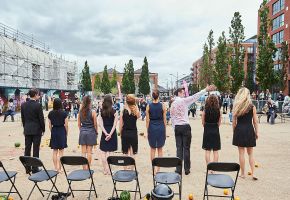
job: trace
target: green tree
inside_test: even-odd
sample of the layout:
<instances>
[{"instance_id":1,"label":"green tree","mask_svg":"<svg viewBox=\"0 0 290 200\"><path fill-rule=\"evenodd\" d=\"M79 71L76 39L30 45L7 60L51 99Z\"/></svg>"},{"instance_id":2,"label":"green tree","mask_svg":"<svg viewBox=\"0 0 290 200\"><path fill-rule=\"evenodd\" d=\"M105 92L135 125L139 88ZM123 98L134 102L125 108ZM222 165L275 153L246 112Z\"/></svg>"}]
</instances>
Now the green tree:
<instances>
[{"instance_id":1,"label":"green tree","mask_svg":"<svg viewBox=\"0 0 290 200\"><path fill-rule=\"evenodd\" d=\"M122 93L127 94L129 94L130 89L128 75L127 64L125 64L123 77L122 78Z\"/></svg>"},{"instance_id":2,"label":"green tree","mask_svg":"<svg viewBox=\"0 0 290 200\"><path fill-rule=\"evenodd\" d=\"M117 86L117 73L116 68L114 68L113 73L112 79L111 82L111 88L116 88Z\"/></svg>"},{"instance_id":3,"label":"green tree","mask_svg":"<svg viewBox=\"0 0 290 200\"><path fill-rule=\"evenodd\" d=\"M255 90L255 86L254 73L254 60L251 59L248 59L247 66L247 76L245 86L249 89L251 93ZM249 56L247 57L249 58Z\"/></svg>"},{"instance_id":4,"label":"green tree","mask_svg":"<svg viewBox=\"0 0 290 200\"><path fill-rule=\"evenodd\" d=\"M231 75L232 79L231 90L234 93L236 93L240 87L241 87L244 79L244 58L245 52L243 47L241 44L245 38L244 33L244 26L242 25L242 21L241 16L239 12L235 12L234 15L233 19L231 21L231 26L229 29L229 35L230 39L229 42L231 47L230 50L230 56L231 54L229 61L231 68Z\"/></svg>"},{"instance_id":5,"label":"green tree","mask_svg":"<svg viewBox=\"0 0 290 200\"><path fill-rule=\"evenodd\" d=\"M144 63L142 67L142 71L140 76L139 85L139 91L141 94L146 95L150 93L149 77L149 73L148 66L147 58L145 56L144 61Z\"/></svg>"},{"instance_id":6,"label":"green tree","mask_svg":"<svg viewBox=\"0 0 290 200\"><path fill-rule=\"evenodd\" d=\"M107 64L104 68L103 74L102 77L101 90L104 94L108 94L111 93L111 88L109 79L107 69Z\"/></svg>"},{"instance_id":7,"label":"green tree","mask_svg":"<svg viewBox=\"0 0 290 200\"><path fill-rule=\"evenodd\" d=\"M201 88L204 88L210 81L210 76L211 76L209 72L210 72L209 55L209 49L207 44L205 43L203 47L203 48L202 65L200 69L200 76L199 83Z\"/></svg>"},{"instance_id":8,"label":"green tree","mask_svg":"<svg viewBox=\"0 0 290 200\"><path fill-rule=\"evenodd\" d=\"M258 48L257 69L257 77L260 87L264 90L272 88L277 80L277 77L274 70L274 64L273 57L275 56L276 50L275 44L274 44L272 40L268 34L268 31L270 28L271 23L268 17L269 13L269 8L266 6L267 0L264 0L260 7L259 14L260 23L258 39Z\"/></svg>"},{"instance_id":9,"label":"green tree","mask_svg":"<svg viewBox=\"0 0 290 200\"><path fill-rule=\"evenodd\" d=\"M135 94L135 88L134 73L134 69L133 62L130 58L128 65L127 64L128 80L129 88L128 93L131 94Z\"/></svg>"},{"instance_id":10,"label":"green tree","mask_svg":"<svg viewBox=\"0 0 290 200\"><path fill-rule=\"evenodd\" d=\"M213 57L213 53L212 51L215 44L214 41L213 35L213 31L211 29L207 38L207 42L205 43L203 47L202 66L200 70L201 76L200 83L201 87L205 87L208 84L212 84L214 76L213 77L214 72Z\"/></svg>"},{"instance_id":11,"label":"green tree","mask_svg":"<svg viewBox=\"0 0 290 200\"><path fill-rule=\"evenodd\" d=\"M82 71L81 77L81 81L82 87L84 91L92 91L92 89L91 80L89 67L87 61L85 61L85 65Z\"/></svg>"},{"instance_id":12,"label":"green tree","mask_svg":"<svg viewBox=\"0 0 290 200\"><path fill-rule=\"evenodd\" d=\"M94 89L98 90L99 89L101 88L101 82L100 75L98 74L95 75Z\"/></svg>"},{"instance_id":13,"label":"green tree","mask_svg":"<svg viewBox=\"0 0 290 200\"><path fill-rule=\"evenodd\" d=\"M281 45L281 58L280 62L282 66L281 70L279 70L279 78L278 76L279 84L279 88L280 90L284 90L286 88L287 84L287 76L288 78L287 71L289 58L288 45L284 40Z\"/></svg>"},{"instance_id":14,"label":"green tree","mask_svg":"<svg viewBox=\"0 0 290 200\"><path fill-rule=\"evenodd\" d=\"M215 64L214 83L220 92L228 92L230 85L229 71L228 69L229 65L228 56L229 54L228 49L227 40L225 36L225 32L222 32L222 34L219 38L217 44L216 60Z\"/></svg>"}]
</instances>

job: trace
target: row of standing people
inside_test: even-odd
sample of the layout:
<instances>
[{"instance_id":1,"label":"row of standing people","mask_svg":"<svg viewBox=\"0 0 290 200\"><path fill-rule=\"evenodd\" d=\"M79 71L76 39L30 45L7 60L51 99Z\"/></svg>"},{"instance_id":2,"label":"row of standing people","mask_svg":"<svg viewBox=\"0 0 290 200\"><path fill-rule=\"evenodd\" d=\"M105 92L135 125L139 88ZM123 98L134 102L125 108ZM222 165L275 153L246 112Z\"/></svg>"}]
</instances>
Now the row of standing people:
<instances>
[{"instance_id":1,"label":"row of standing people","mask_svg":"<svg viewBox=\"0 0 290 200\"><path fill-rule=\"evenodd\" d=\"M111 153L117 150L117 137L116 128L118 119L118 115L113 108L112 97L109 95L105 95L99 119L97 121L97 113L91 109L91 100L89 96L84 97L78 118L78 124L80 132L79 137L79 143L82 149L82 156L87 157L90 164L92 159L92 151L93 147L97 142L98 128L98 123L102 131L100 146L104 171L104 175L109 173L106 159ZM233 137L233 145L238 146L239 152L239 158L241 166L241 177L244 177L244 156L245 150L247 150L253 177L255 180L254 171L253 148L256 144L256 140L258 137L258 129L256 117L256 109L251 103L249 91L245 88L242 88L237 95L234 108ZM215 89L214 85L207 88L192 96L188 97L184 97L184 89L179 89L175 92L176 97L172 103L171 110L172 123L174 127L177 156L184 161L184 167L186 176L190 173L191 164L190 160L191 128L189 124L187 111L189 105L198 100L200 96ZM149 144L151 148L151 159L155 158L156 149L159 157L164 155L162 149L165 143L166 137L166 110L164 105L159 102L159 94L157 90L152 93L153 101L146 108L146 122L147 132L145 135L148 139ZM204 126L204 134L202 147L206 152L205 156L207 164L210 161L210 152L214 152L214 161L218 161L218 156L217 151L221 148L219 131L220 117L218 102L216 96L210 96L207 101L205 109L202 116L202 122ZM121 134L122 152L133 157L138 151L138 141L136 120L141 116L136 103L134 95L127 95L127 100L123 111L121 112L119 129ZM63 154L63 149L67 147L68 122L66 113L63 111L60 99L55 99L52 110L48 116L51 133L51 141L50 145L53 150L53 159L56 170L61 171L59 159ZM25 155L30 155L31 143L34 143L34 151L33 156L39 157L39 147L41 136L45 131L43 116L40 111L37 119L40 124L36 131L31 131L32 127L31 119L28 115L28 105L23 105L22 112L26 146L25 151ZM36 139L29 137L29 134L38 132ZM31 94L32 102L35 98L36 94ZM181 169L177 167L176 172L181 174ZM35 110L39 110L40 106L35 105ZM38 152L35 151L38 144Z\"/></svg>"}]
</instances>

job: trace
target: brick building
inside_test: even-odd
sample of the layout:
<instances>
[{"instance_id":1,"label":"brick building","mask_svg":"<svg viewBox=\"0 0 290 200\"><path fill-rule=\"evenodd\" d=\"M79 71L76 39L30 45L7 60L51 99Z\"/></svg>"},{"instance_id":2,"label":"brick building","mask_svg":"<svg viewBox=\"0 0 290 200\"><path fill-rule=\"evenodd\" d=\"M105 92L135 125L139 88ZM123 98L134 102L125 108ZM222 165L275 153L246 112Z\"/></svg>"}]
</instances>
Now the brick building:
<instances>
[{"instance_id":1,"label":"brick building","mask_svg":"<svg viewBox=\"0 0 290 200\"><path fill-rule=\"evenodd\" d=\"M290 38L290 30L289 26L290 20L290 14L289 10L290 2L289 0L268 0L267 4L266 5L269 9L269 19L270 19L272 23L272 27L268 30L268 32L276 46L278 50L274 59L275 64L274 65L274 70L278 70L282 68L281 64L278 61L281 55L281 44L284 40L288 44L289 44ZM290 93L290 66L288 63L288 70L287 68L288 77L287 86L284 92L285 93ZM258 31L260 24L258 19L258 21Z\"/></svg>"},{"instance_id":2,"label":"brick building","mask_svg":"<svg viewBox=\"0 0 290 200\"><path fill-rule=\"evenodd\" d=\"M149 76L151 88L153 89L158 88L158 73L155 73L149 72ZM138 87L141 74L142 69L141 68L139 69L134 71L134 75L135 87L136 89L135 94L138 94L139 88L140 87ZM92 90L94 90L95 76L96 74L100 74L99 75L102 80L102 77L103 71L99 72L98 72L91 75L92 85ZM117 81L121 83L122 86L122 80L124 73L122 72L118 72L116 69L117 75ZM113 76L113 73L114 69L112 68L110 68L106 71L108 72L109 80L111 80Z\"/></svg>"}]
</instances>

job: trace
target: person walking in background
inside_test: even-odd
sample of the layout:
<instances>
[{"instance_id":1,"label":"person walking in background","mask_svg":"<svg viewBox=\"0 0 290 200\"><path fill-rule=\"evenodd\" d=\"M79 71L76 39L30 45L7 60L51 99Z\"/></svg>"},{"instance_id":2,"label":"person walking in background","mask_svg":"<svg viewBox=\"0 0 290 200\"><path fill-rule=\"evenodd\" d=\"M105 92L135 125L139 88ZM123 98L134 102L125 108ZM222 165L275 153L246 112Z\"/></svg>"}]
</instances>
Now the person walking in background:
<instances>
[{"instance_id":1,"label":"person walking in background","mask_svg":"<svg viewBox=\"0 0 290 200\"><path fill-rule=\"evenodd\" d=\"M151 148L150 153L151 160L155 159L156 149L158 153L158 157L163 157L163 147L165 143L166 135L166 109L164 105L159 101L159 92L160 91L156 90L152 92L152 99L153 97L152 103L151 103L147 106L146 113L146 120L147 136L145 133L145 137L148 137L149 144ZM157 168L154 173L156 173L160 170Z\"/></svg>"},{"instance_id":2,"label":"person walking in background","mask_svg":"<svg viewBox=\"0 0 290 200\"><path fill-rule=\"evenodd\" d=\"M146 102L142 97L140 107L142 119L143 122L146 115L146 111L147 103Z\"/></svg>"},{"instance_id":3,"label":"person walking in background","mask_svg":"<svg viewBox=\"0 0 290 200\"><path fill-rule=\"evenodd\" d=\"M102 134L100 144L100 149L102 152L102 159L103 167L104 171L102 172L106 175L110 174L109 167L107 161L108 156L110 156L110 153L116 151L117 149L117 138L116 127L118 119L118 113L113 109L113 105L112 96L110 95L106 95L103 101L101 113L99 117L99 125L102 131Z\"/></svg>"},{"instance_id":4,"label":"person walking in background","mask_svg":"<svg viewBox=\"0 0 290 200\"><path fill-rule=\"evenodd\" d=\"M213 158L212 162L218 162L218 158L219 158L218 152L221 148L221 144L220 137L219 127L221 123L221 117L218 98L214 95L210 95L207 99L205 106L205 109L202 114L202 123L204 128L203 139L202 147L205 151L205 155L206 165L211 162L211 158L210 160L211 154L210 156L212 150L213 152Z\"/></svg>"},{"instance_id":5,"label":"person walking in background","mask_svg":"<svg viewBox=\"0 0 290 200\"><path fill-rule=\"evenodd\" d=\"M170 108L167 108L166 111L166 116L167 126L169 124L170 118Z\"/></svg>"},{"instance_id":6,"label":"person walking in background","mask_svg":"<svg viewBox=\"0 0 290 200\"><path fill-rule=\"evenodd\" d=\"M49 99L47 94L44 94L44 102L46 111L48 111L48 105Z\"/></svg>"},{"instance_id":7,"label":"person walking in background","mask_svg":"<svg viewBox=\"0 0 290 200\"><path fill-rule=\"evenodd\" d=\"M250 96L250 91L244 87L239 90L235 98L233 110L233 125L232 123L233 131L233 140L232 144L238 147L239 155L239 160L241 168L241 172L240 177L245 179L245 152L246 150L249 157L249 162L251 170L252 178L254 180L258 180L254 173L255 163L253 149L256 145L256 141L259 137L258 122L255 105L253 106Z\"/></svg>"},{"instance_id":8,"label":"person walking in background","mask_svg":"<svg viewBox=\"0 0 290 200\"><path fill-rule=\"evenodd\" d=\"M222 104L223 108L223 114L227 114L228 107L229 101L229 97L226 93L225 96L224 96Z\"/></svg>"},{"instance_id":9,"label":"person walking in background","mask_svg":"<svg viewBox=\"0 0 290 200\"><path fill-rule=\"evenodd\" d=\"M137 119L140 118L140 113L138 108L136 104L136 100L134 95L133 94L129 94L126 98L126 103L123 110L120 115L119 129L121 136L122 149L122 153L128 155L132 157L138 152L138 144L137 123Z\"/></svg>"},{"instance_id":10,"label":"person walking in background","mask_svg":"<svg viewBox=\"0 0 290 200\"><path fill-rule=\"evenodd\" d=\"M5 122L8 116L12 116L11 117L12 122L14 122L15 108L14 102L12 98L10 98L8 104L8 108L4 115L4 119L3 122Z\"/></svg>"},{"instance_id":11,"label":"person walking in background","mask_svg":"<svg viewBox=\"0 0 290 200\"><path fill-rule=\"evenodd\" d=\"M33 144L33 157L35 157L39 158L39 152L40 148L41 138L45 131L45 124L42 106L38 101L40 96L39 95L39 91L35 89L31 89L30 91L29 89L28 95L30 96L30 100L26 102L21 105L21 115L22 123L24 128L25 144L25 151L24 155L27 156L31 156L31 148ZM35 173L39 171L39 169L37 168L26 168L26 173L31 173L29 172Z\"/></svg>"},{"instance_id":12,"label":"person walking in background","mask_svg":"<svg viewBox=\"0 0 290 200\"><path fill-rule=\"evenodd\" d=\"M75 99L73 106L73 113L76 120L77 118L77 116L79 112L80 106L80 104L78 100L79 99Z\"/></svg>"},{"instance_id":13,"label":"person walking in background","mask_svg":"<svg viewBox=\"0 0 290 200\"><path fill-rule=\"evenodd\" d=\"M66 112L63 110L62 105L61 99L57 98L56 98L53 103L53 110L49 112L48 116L49 128L51 132L51 136L50 145L51 149L53 149L53 160L54 166L56 171L60 172L61 168L60 157L62 157L64 152L64 149L67 148L67 144L68 126L68 121Z\"/></svg>"},{"instance_id":14,"label":"person walking in background","mask_svg":"<svg viewBox=\"0 0 290 200\"><path fill-rule=\"evenodd\" d=\"M193 119L195 117L196 111L196 103L195 102L193 103L189 106L188 115L189 116L191 112Z\"/></svg>"},{"instance_id":15,"label":"person walking in background","mask_svg":"<svg viewBox=\"0 0 290 200\"><path fill-rule=\"evenodd\" d=\"M97 128L97 117L96 113L92 108L91 99L88 95L83 98L82 105L79 115L78 116L78 126L80 131L79 138L79 145L81 145L82 156L87 158L90 165L91 165L92 157L92 152L93 146L97 144L97 133L98 135ZM85 170L89 167L85 166L83 167Z\"/></svg>"},{"instance_id":16,"label":"person walking in background","mask_svg":"<svg viewBox=\"0 0 290 200\"><path fill-rule=\"evenodd\" d=\"M192 139L191 132L191 128L189 124L188 111L188 106L194 102L198 101L199 98L204 95L208 92L215 90L216 86L210 85L212 86L209 86L203 90L191 96L184 98L185 97L185 93L184 88L180 88L175 91L175 93L176 97L171 106L171 112L170 110L172 124L174 128L176 144L177 154L176 152L177 156L178 157L182 160L184 160L184 165L185 173L186 175L190 174L191 163L190 162L190 155L191 137ZM181 169L178 167L176 170L177 173L181 174Z\"/></svg>"}]
</instances>

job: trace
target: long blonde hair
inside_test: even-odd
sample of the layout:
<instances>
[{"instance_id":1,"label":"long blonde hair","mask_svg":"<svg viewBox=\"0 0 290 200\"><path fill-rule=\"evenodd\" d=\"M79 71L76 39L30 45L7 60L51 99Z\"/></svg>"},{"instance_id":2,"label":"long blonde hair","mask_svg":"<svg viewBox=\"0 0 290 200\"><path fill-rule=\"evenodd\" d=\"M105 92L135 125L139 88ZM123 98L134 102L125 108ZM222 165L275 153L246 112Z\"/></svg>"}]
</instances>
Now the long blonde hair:
<instances>
[{"instance_id":1,"label":"long blonde hair","mask_svg":"<svg viewBox=\"0 0 290 200\"><path fill-rule=\"evenodd\" d=\"M245 87L244 87L240 89L239 90L235 98L233 108L233 115L237 117L241 116L245 114L249 111L250 106L252 106L252 102L250 96L250 91Z\"/></svg>"},{"instance_id":2,"label":"long blonde hair","mask_svg":"<svg viewBox=\"0 0 290 200\"><path fill-rule=\"evenodd\" d=\"M138 108L137 108L135 96L132 94L128 94L126 97L126 102L128 107L133 115L136 116L138 115Z\"/></svg>"}]
</instances>

